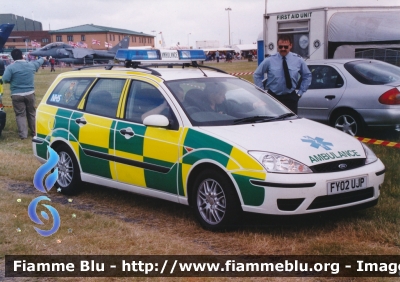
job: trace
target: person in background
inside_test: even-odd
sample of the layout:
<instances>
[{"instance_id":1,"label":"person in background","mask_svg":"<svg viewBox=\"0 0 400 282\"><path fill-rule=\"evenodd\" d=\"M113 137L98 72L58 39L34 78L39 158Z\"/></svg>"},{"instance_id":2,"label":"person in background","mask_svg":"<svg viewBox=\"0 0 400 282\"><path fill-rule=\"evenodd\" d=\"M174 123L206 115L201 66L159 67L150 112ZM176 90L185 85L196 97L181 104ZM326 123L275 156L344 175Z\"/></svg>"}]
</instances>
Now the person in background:
<instances>
[{"instance_id":1,"label":"person in background","mask_svg":"<svg viewBox=\"0 0 400 282\"><path fill-rule=\"evenodd\" d=\"M14 49L11 53L12 58L14 59L14 63L10 65L6 68L2 78L4 83L9 83L10 87L12 103L16 117L19 139L26 139L28 136L28 125L30 129L33 137L36 134L35 127L35 117L36 113L35 106L35 101L34 78L35 73L39 68L45 62L45 58L39 58L38 60L29 62L23 59L22 53L20 49Z\"/></svg>"},{"instance_id":2,"label":"person in background","mask_svg":"<svg viewBox=\"0 0 400 282\"><path fill-rule=\"evenodd\" d=\"M215 54L216 54L216 58L218 64L219 62L220 55L218 49Z\"/></svg>"},{"instance_id":3,"label":"person in background","mask_svg":"<svg viewBox=\"0 0 400 282\"><path fill-rule=\"evenodd\" d=\"M3 110L2 96L3 94L3 85L2 76L4 72L5 68L5 64L3 60L1 58L0 61L0 137L3 129L4 129L6 121L6 114Z\"/></svg>"},{"instance_id":4,"label":"person in background","mask_svg":"<svg viewBox=\"0 0 400 282\"><path fill-rule=\"evenodd\" d=\"M311 83L312 75L307 65L301 56L291 52L292 46L292 40L290 36L286 35L280 35L278 38L277 44L279 52L268 57L263 60L256 70L253 76L255 85L263 89L264 89L263 81L265 72L267 74L266 89L268 89L268 93L282 103L292 111L297 114L298 108L298 102L301 97L307 90ZM299 91L296 93L295 89L300 78L301 75L301 83Z\"/></svg>"},{"instance_id":5,"label":"person in background","mask_svg":"<svg viewBox=\"0 0 400 282\"><path fill-rule=\"evenodd\" d=\"M51 67L51 72L54 71L55 73L55 67L54 69L55 63L55 59L50 56L49 59L49 60Z\"/></svg>"},{"instance_id":6,"label":"person in background","mask_svg":"<svg viewBox=\"0 0 400 282\"><path fill-rule=\"evenodd\" d=\"M228 62L232 63L233 57L233 52L228 52L227 56ZM229 54L229 58L228 56Z\"/></svg>"}]
</instances>

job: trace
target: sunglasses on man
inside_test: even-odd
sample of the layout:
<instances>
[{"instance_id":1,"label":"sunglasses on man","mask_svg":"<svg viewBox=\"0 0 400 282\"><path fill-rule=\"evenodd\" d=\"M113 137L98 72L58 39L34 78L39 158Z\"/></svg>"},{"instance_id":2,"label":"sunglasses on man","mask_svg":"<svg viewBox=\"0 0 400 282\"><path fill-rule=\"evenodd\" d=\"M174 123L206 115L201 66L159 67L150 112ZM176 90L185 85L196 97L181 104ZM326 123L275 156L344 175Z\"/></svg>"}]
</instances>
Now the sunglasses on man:
<instances>
[{"instance_id":1,"label":"sunglasses on man","mask_svg":"<svg viewBox=\"0 0 400 282\"><path fill-rule=\"evenodd\" d=\"M287 49L290 47L287 45L279 45L278 48L281 49Z\"/></svg>"}]
</instances>

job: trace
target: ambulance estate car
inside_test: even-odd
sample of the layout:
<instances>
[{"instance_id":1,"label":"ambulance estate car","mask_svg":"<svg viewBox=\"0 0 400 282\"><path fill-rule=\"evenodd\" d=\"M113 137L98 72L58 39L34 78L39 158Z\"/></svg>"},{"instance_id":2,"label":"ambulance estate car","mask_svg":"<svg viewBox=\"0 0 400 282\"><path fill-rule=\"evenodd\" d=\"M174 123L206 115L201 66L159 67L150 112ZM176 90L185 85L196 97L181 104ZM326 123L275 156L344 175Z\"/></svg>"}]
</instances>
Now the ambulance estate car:
<instances>
[{"instance_id":1,"label":"ambulance estate car","mask_svg":"<svg viewBox=\"0 0 400 282\"><path fill-rule=\"evenodd\" d=\"M196 61L205 59L203 50L152 50L119 50L115 58L125 61L125 66L81 69L60 74L48 90L37 109L37 134L33 139L33 153L42 163L46 162L51 148L59 154L57 187L67 194L79 192L81 181L97 184L163 199L191 206L202 226L214 231L233 223L241 211L275 215L290 215L305 214L356 206L367 207L377 203L386 168L370 149L353 137L338 130L297 116L256 86L242 79L198 65ZM180 61L180 67L152 67L152 64L167 63L171 66Z\"/></svg>"}]
</instances>

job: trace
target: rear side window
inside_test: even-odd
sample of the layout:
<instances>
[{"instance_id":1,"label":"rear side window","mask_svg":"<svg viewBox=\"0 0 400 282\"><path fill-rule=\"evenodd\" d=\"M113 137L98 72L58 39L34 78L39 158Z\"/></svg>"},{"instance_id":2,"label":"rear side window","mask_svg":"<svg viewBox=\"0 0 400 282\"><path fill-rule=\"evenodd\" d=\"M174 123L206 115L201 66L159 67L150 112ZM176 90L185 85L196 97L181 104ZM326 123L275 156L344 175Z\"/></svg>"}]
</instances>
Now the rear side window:
<instances>
[{"instance_id":1,"label":"rear side window","mask_svg":"<svg viewBox=\"0 0 400 282\"><path fill-rule=\"evenodd\" d=\"M361 83L369 85L382 85L394 82L395 81L400 81L400 68L396 66L384 62L369 60L362 60L360 61L355 61L344 64L345 69L356 79Z\"/></svg>"},{"instance_id":2,"label":"rear side window","mask_svg":"<svg viewBox=\"0 0 400 282\"><path fill-rule=\"evenodd\" d=\"M55 88L48 98L47 103L61 107L63 107L75 109L83 96L87 91L90 86L93 82L94 78L68 78L60 81L60 82Z\"/></svg>"},{"instance_id":3,"label":"rear side window","mask_svg":"<svg viewBox=\"0 0 400 282\"><path fill-rule=\"evenodd\" d=\"M85 110L86 112L98 115L109 117L115 117L117 111L118 105L122 92L124 86L126 81L125 79L117 79L103 78L98 80L94 86L88 94Z\"/></svg>"},{"instance_id":4,"label":"rear side window","mask_svg":"<svg viewBox=\"0 0 400 282\"><path fill-rule=\"evenodd\" d=\"M310 71L312 74L312 80L309 89L326 89L339 88L343 86L344 82L344 81L340 74L332 67L325 65L310 65L309 67Z\"/></svg>"}]
</instances>

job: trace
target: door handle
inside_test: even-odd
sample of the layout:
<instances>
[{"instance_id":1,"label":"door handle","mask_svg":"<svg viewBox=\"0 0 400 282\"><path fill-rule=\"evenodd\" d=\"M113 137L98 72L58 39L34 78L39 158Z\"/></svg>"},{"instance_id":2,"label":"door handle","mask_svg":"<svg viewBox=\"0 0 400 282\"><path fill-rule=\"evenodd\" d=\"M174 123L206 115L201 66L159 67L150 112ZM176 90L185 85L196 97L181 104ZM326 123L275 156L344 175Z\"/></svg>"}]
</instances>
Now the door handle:
<instances>
[{"instance_id":1,"label":"door handle","mask_svg":"<svg viewBox=\"0 0 400 282\"><path fill-rule=\"evenodd\" d=\"M324 97L328 100L332 100L335 99L335 95L328 95Z\"/></svg>"},{"instance_id":2,"label":"door handle","mask_svg":"<svg viewBox=\"0 0 400 282\"><path fill-rule=\"evenodd\" d=\"M119 132L124 136L128 135L132 137L133 135L134 137L134 133L133 130L129 127L127 128L121 129Z\"/></svg>"},{"instance_id":3,"label":"door handle","mask_svg":"<svg viewBox=\"0 0 400 282\"><path fill-rule=\"evenodd\" d=\"M78 118L74 121L79 125L80 124L85 124L83 125L87 124L87 122L84 118L80 119L82 118Z\"/></svg>"}]
</instances>

